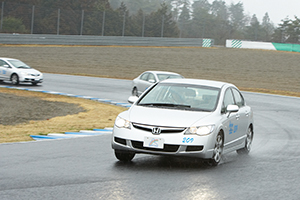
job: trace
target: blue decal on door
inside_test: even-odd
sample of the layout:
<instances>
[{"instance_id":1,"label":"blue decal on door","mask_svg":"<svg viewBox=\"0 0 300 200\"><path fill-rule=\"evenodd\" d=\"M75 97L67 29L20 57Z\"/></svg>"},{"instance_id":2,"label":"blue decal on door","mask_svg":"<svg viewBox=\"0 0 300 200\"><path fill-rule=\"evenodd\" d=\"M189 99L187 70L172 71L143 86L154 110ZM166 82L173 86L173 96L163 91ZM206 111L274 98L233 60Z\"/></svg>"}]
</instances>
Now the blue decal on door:
<instances>
[{"instance_id":1,"label":"blue decal on door","mask_svg":"<svg viewBox=\"0 0 300 200\"><path fill-rule=\"evenodd\" d=\"M229 127L229 134L236 133L238 129L238 125L234 125L233 122L232 124L230 120Z\"/></svg>"}]
</instances>

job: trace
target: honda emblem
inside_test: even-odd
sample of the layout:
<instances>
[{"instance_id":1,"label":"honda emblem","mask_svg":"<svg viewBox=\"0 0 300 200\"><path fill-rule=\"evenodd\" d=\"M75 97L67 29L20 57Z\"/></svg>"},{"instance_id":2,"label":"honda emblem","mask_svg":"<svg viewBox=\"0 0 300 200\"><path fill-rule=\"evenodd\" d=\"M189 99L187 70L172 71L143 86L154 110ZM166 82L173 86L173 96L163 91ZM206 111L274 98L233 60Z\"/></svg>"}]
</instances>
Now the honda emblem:
<instances>
[{"instance_id":1,"label":"honda emblem","mask_svg":"<svg viewBox=\"0 0 300 200\"><path fill-rule=\"evenodd\" d=\"M161 133L161 129L159 127L155 127L153 128L152 129L152 134L159 135Z\"/></svg>"}]
</instances>

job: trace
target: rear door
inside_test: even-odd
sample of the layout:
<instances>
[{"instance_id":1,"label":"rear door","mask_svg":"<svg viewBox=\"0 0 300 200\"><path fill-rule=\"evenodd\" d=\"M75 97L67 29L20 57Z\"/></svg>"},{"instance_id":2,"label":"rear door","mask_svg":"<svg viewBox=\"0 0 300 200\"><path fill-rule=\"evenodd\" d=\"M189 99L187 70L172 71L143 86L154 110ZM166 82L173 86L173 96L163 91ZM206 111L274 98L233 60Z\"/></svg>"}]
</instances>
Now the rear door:
<instances>
[{"instance_id":1,"label":"rear door","mask_svg":"<svg viewBox=\"0 0 300 200\"><path fill-rule=\"evenodd\" d=\"M148 86L149 85L148 81L148 77L150 73L148 72L145 73L140 76L139 84L138 85L138 89L139 93L145 92L144 91Z\"/></svg>"},{"instance_id":2,"label":"rear door","mask_svg":"<svg viewBox=\"0 0 300 200\"><path fill-rule=\"evenodd\" d=\"M140 78L140 83L138 89L141 93L143 92L149 87L156 82L154 74L150 73L151 72L147 72L143 74L142 74Z\"/></svg>"}]
</instances>

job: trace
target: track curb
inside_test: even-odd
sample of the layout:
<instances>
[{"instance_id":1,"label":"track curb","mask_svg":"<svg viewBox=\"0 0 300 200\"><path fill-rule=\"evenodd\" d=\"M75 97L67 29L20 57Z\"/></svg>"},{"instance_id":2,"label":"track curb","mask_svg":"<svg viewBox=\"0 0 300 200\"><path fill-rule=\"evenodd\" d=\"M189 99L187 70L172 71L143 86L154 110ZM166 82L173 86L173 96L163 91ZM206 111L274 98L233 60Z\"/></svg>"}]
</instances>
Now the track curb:
<instances>
[{"instance_id":1,"label":"track curb","mask_svg":"<svg viewBox=\"0 0 300 200\"><path fill-rule=\"evenodd\" d=\"M55 133L50 133L47 135L30 135L30 137L37 141L45 140L62 139L73 138L80 137L84 137L100 135L109 133L110 135L112 132L112 128L105 128L103 129L83 130L76 132ZM50 94L60 95L79 98L96 101L102 103L104 103L123 107L128 108L132 105L128 103L126 103L116 102L112 100L99 98L91 97L92 96L76 95L67 93L51 91L24 88L20 87L10 86L0 86L1 88L16 89L20 90L36 92L40 92Z\"/></svg>"}]
</instances>

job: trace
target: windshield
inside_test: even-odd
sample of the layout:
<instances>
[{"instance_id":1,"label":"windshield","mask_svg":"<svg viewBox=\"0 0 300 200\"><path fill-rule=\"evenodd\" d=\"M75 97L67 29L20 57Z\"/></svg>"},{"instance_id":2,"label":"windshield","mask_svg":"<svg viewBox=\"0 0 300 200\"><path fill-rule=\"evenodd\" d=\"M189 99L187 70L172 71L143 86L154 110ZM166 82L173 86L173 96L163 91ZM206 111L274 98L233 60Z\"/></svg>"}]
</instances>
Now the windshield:
<instances>
[{"instance_id":1,"label":"windshield","mask_svg":"<svg viewBox=\"0 0 300 200\"><path fill-rule=\"evenodd\" d=\"M211 87L196 85L182 84L159 83L152 89L139 101L137 105L143 106L158 107L177 109L201 111L211 111L215 110L219 96L220 89Z\"/></svg>"},{"instance_id":2,"label":"windshield","mask_svg":"<svg viewBox=\"0 0 300 200\"><path fill-rule=\"evenodd\" d=\"M30 69L31 67L21 61L17 60L9 60L9 61L13 66L17 68Z\"/></svg>"},{"instance_id":3,"label":"windshield","mask_svg":"<svg viewBox=\"0 0 300 200\"><path fill-rule=\"evenodd\" d=\"M172 74L157 74L157 76L160 82L161 81L167 79L173 79L184 78L182 76L178 75L174 74L176 75Z\"/></svg>"}]
</instances>

